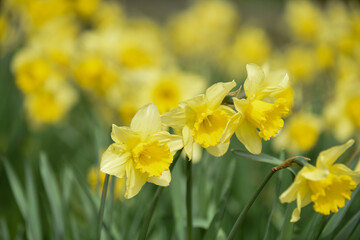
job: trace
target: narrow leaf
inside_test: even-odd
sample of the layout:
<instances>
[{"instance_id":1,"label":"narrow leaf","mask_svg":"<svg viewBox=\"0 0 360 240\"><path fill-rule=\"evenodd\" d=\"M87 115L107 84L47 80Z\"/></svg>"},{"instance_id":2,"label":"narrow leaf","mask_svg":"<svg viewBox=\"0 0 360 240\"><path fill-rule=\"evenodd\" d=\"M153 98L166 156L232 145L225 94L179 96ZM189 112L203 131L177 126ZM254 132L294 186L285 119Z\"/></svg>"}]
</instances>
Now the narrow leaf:
<instances>
[{"instance_id":1,"label":"narrow leaf","mask_svg":"<svg viewBox=\"0 0 360 240\"><path fill-rule=\"evenodd\" d=\"M63 208L61 200L59 188L54 174L52 170L49 165L48 161L45 154L41 152L40 157L40 171L43 182L45 189L50 205L53 219L54 223L53 225L55 230L55 239L62 239L64 236L64 225Z\"/></svg>"},{"instance_id":2,"label":"narrow leaf","mask_svg":"<svg viewBox=\"0 0 360 240\"><path fill-rule=\"evenodd\" d=\"M0 235L3 240L8 240L10 239L8 229L7 223L5 219L1 219L0 223L1 235Z\"/></svg>"},{"instance_id":3,"label":"narrow leaf","mask_svg":"<svg viewBox=\"0 0 360 240\"><path fill-rule=\"evenodd\" d=\"M338 233L335 237L334 240L336 240L349 239L349 238L359 223L360 219L360 211L358 211L346 224Z\"/></svg>"}]
</instances>

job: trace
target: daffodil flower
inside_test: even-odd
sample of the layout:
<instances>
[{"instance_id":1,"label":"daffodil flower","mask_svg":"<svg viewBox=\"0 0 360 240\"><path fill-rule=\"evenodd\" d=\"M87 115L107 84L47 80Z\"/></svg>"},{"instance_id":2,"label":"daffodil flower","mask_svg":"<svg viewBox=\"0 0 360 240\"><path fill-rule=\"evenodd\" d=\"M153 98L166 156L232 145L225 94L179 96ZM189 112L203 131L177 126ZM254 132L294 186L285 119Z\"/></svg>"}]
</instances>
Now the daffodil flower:
<instances>
[{"instance_id":1,"label":"daffodil flower","mask_svg":"<svg viewBox=\"0 0 360 240\"><path fill-rule=\"evenodd\" d=\"M125 198L129 199L135 196L146 182L150 182L160 186L168 186L170 182L171 178L169 167L173 160L173 156L175 152L183 147L181 136L173 135L165 131L162 131L161 124L160 114L155 104L151 103L140 109L135 115L131 122L130 127L119 127L113 124L112 129L111 138L115 143L111 144L107 150L102 155L100 170L105 173L126 179L126 185Z\"/></svg>"},{"instance_id":2,"label":"daffodil flower","mask_svg":"<svg viewBox=\"0 0 360 240\"><path fill-rule=\"evenodd\" d=\"M267 140L275 136L284 124L282 118L289 114L293 101L293 92L289 84L289 78L285 71L269 72L254 64L248 64L247 67L248 76L244 84L244 90L246 95L246 99L241 99L233 98L235 108L237 112L230 120L221 138L222 143L228 142L233 134L235 133L240 142L244 144L248 151L255 154L261 153L262 145L262 139Z\"/></svg>"},{"instance_id":3,"label":"daffodil flower","mask_svg":"<svg viewBox=\"0 0 360 240\"><path fill-rule=\"evenodd\" d=\"M301 208L312 202L314 210L324 215L328 215L332 212L337 213L338 209L344 207L346 199L350 200L352 192L360 182L360 171L356 170L354 171L342 164L333 164L336 160L341 155L355 142L351 139L345 144L333 147L320 153L317 159L316 166L313 166L309 164L305 165L298 173L293 183L280 197L281 203L297 201L297 205L292 214L291 222L297 222L300 218Z\"/></svg>"},{"instance_id":4,"label":"daffodil flower","mask_svg":"<svg viewBox=\"0 0 360 240\"><path fill-rule=\"evenodd\" d=\"M227 106L221 104L224 98L236 84L234 81L226 83L217 83L208 88L205 94L200 95L181 103L176 108L162 115L162 119L165 125L169 126L182 131L184 145L184 149L189 159L192 159L194 142L197 142L211 154L215 156L221 156L228 150L229 142L220 143L220 138L229 120L233 114L235 114L234 110Z\"/></svg>"}]
</instances>

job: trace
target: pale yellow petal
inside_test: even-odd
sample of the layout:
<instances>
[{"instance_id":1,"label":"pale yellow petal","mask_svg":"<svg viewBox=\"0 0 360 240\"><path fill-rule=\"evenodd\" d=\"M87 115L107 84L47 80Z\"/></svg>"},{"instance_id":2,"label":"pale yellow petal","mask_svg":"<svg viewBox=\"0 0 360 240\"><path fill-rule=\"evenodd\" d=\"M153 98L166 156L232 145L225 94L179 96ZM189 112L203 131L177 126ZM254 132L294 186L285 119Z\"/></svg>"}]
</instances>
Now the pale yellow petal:
<instances>
[{"instance_id":1,"label":"pale yellow petal","mask_svg":"<svg viewBox=\"0 0 360 240\"><path fill-rule=\"evenodd\" d=\"M320 153L317 159L316 166L320 168L327 168L333 164L347 149L353 145L354 141L353 139L348 140L345 144L337 146L335 146Z\"/></svg>"},{"instance_id":2,"label":"pale yellow petal","mask_svg":"<svg viewBox=\"0 0 360 240\"><path fill-rule=\"evenodd\" d=\"M200 144L199 144L195 142L193 144L193 149L192 160L194 164L200 162L201 159L203 154L203 149Z\"/></svg>"},{"instance_id":3,"label":"pale yellow petal","mask_svg":"<svg viewBox=\"0 0 360 240\"><path fill-rule=\"evenodd\" d=\"M245 99L241 99L233 98L234 102L235 109L239 112L243 114L244 114L244 112L247 106L250 102L249 100Z\"/></svg>"},{"instance_id":4,"label":"pale yellow petal","mask_svg":"<svg viewBox=\"0 0 360 240\"><path fill-rule=\"evenodd\" d=\"M131 122L130 128L134 131L139 133L142 137L146 137L152 134L153 133L161 130L161 124L160 115L159 111L157 107L154 103L151 103L141 108L135 115Z\"/></svg>"},{"instance_id":5,"label":"pale yellow petal","mask_svg":"<svg viewBox=\"0 0 360 240\"><path fill-rule=\"evenodd\" d=\"M360 159L359 157L358 162L355 168L355 171L360 172Z\"/></svg>"},{"instance_id":6,"label":"pale yellow petal","mask_svg":"<svg viewBox=\"0 0 360 240\"><path fill-rule=\"evenodd\" d=\"M220 139L221 144L222 143L229 142L230 140L230 139L240 125L241 123L242 118L242 114L241 113L237 113L233 115L227 124L226 128L224 130Z\"/></svg>"},{"instance_id":7,"label":"pale yellow petal","mask_svg":"<svg viewBox=\"0 0 360 240\"><path fill-rule=\"evenodd\" d=\"M192 159L193 155L193 148L194 140L192 135L192 131L187 125L183 128L182 133L183 137L184 149L186 154L190 161Z\"/></svg>"},{"instance_id":8,"label":"pale yellow petal","mask_svg":"<svg viewBox=\"0 0 360 240\"><path fill-rule=\"evenodd\" d=\"M169 186L171 179L171 175L169 170L165 171L164 171L160 177L149 177L147 180L147 181L155 184L161 186L166 187L164 186Z\"/></svg>"},{"instance_id":9,"label":"pale yellow petal","mask_svg":"<svg viewBox=\"0 0 360 240\"><path fill-rule=\"evenodd\" d=\"M230 143L229 141L225 143L221 143L215 146L211 146L205 149L210 153L210 154L216 157L219 157L223 155L227 152L227 151Z\"/></svg>"},{"instance_id":10,"label":"pale yellow petal","mask_svg":"<svg viewBox=\"0 0 360 240\"><path fill-rule=\"evenodd\" d=\"M158 140L160 143L161 144L165 144L169 146L171 154L173 155L179 150L182 148L183 148L183 140L182 136L174 135L164 131L160 131L162 132L158 132L152 135L151 138L154 139Z\"/></svg>"},{"instance_id":11,"label":"pale yellow petal","mask_svg":"<svg viewBox=\"0 0 360 240\"><path fill-rule=\"evenodd\" d=\"M259 66L255 64L248 64L246 65L247 73L247 78L244 83L244 89L246 96L250 99L254 98L257 94L257 93L261 91L264 86L265 75L263 69Z\"/></svg>"},{"instance_id":12,"label":"pale yellow petal","mask_svg":"<svg viewBox=\"0 0 360 240\"><path fill-rule=\"evenodd\" d=\"M246 120L243 120L239 127L236 131L235 133L239 141L245 146L248 151L254 154L260 154L262 149L262 142L261 138L258 134L257 129L250 123Z\"/></svg>"},{"instance_id":13,"label":"pale yellow petal","mask_svg":"<svg viewBox=\"0 0 360 240\"><path fill-rule=\"evenodd\" d=\"M101 159L100 168L101 171L108 174L113 175L119 178L123 178L125 173L125 169L126 163L131 158L131 154L129 152L125 151L124 146L116 143L110 145L108 149L104 152Z\"/></svg>"},{"instance_id":14,"label":"pale yellow petal","mask_svg":"<svg viewBox=\"0 0 360 240\"><path fill-rule=\"evenodd\" d=\"M117 143L125 144L131 147L132 146L136 144L140 139L139 140L139 135L128 127L119 127L114 124L113 123L112 128L111 137L113 141L114 141Z\"/></svg>"},{"instance_id":15,"label":"pale yellow petal","mask_svg":"<svg viewBox=\"0 0 360 240\"><path fill-rule=\"evenodd\" d=\"M125 198L128 199L133 197L138 194L142 187L146 182L148 178L147 174L142 173L138 170L134 168L134 166L132 162L128 162L126 165L126 185Z\"/></svg>"},{"instance_id":16,"label":"pale yellow petal","mask_svg":"<svg viewBox=\"0 0 360 240\"><path fill-rule=\"evenodd\" d=\"M161 120L164 125L169 126L170 126L176 129L180 129L184 127L187 121L186 110L185 112L186 107L182 104L179 105L179 106L165 113L161 116Z\"/></svg>"},{"instance_id":17,"label":"pale yellow petal","mask_svg":"<svg viewBox=\"0 0 360 240\"><path fill-rule=\"evenodd\" d=\"M231 81L233 82L229 82L225 83L221 82L215 84L208 88L205 95L207 97L205 97L208 102L208 107L212 109L213 109L219 106L222 102L225 97L236 85L235 81Z\"/></svg>"},{"instance_id":18,"label":"pale yellow petal","mask_svg":"<svg viewBox=\"0 0 360 240\"><path fill-rule=\"evenodd\" d=\"M297 199L297 194L299 191L300 185L302 184L301 181L301 177L296 177L295 181L290 185L288 189L283 192L280 196L279 199L281 203L289 203Z\"/></svg>"},{"instance_id":19,"label":"pale yellow petal","mask_svg":"<svg viewBox=\"0 0 360 240\"><path fill-rule=\"evenodd\" d=\"M356 183L357 184L359 184L360 182L360 171L357 171L355 168L355 171L352 170L343 164L335 164L329 168L330 173L331 173L337 176L343 175L347 175L351 177Z\"/></svg>"},{"instance_id":20,"label":"pale yellow petal","mask_svg":"<svg viewBox=\"0 0 360 240\"><path fill-rule=\"evenodd\" d=\"M302 169L298 174L298 175L302 175L305 179L313 181L320 181L326 179L329 173L328 168L317 168L311 165L307 165L302 168Z\"/></svg>"}]
</instances>

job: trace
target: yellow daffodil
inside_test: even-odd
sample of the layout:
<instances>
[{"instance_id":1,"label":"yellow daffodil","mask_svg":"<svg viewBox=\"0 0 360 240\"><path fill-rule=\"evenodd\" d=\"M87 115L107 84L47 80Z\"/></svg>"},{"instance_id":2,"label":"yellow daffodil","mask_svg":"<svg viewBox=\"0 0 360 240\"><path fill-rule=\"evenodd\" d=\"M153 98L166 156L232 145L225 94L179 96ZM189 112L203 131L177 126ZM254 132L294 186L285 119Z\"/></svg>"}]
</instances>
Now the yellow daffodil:
<instances>
[{"instance_id":1,"label":"yellow daffodil","mask_svg":"<svg viewBox=\"0 0 360 240\"><path fill-rule=\"evenodd\" d=\"M179 104L179 106L163 115L162 119L165 124L166 125L182 131L185 151L190 160L192 159L193 151L193 145L194 141L198 143L210 153L215 156L222 156L227 150L229 145L229 141L220 144L220 138L225 128L228 121L235 112L230 108L221 104L225 96L229 93L231 89L235 87L236 83L234 82L222 83L217 83L208 88L205 94L200 95L183 102Z\"/></svg>"},{"instance_id":2,"label":"yellow daffodil","mask_svg":"<svg viewBox=\"0 0 360 240\"><path fill-rule=\"evenodd\" d=\"M303 113L298 113L291 116L286 125L281 131L277 137L273 141L275 148L280 151L280 150L284 149L293 155L296 154L310 150L317 142L322 128L322 123L319 117L313 114L305 112L301 112Z\"/></svg>"},{"instance_id":3,"label":"yellow daffodil","mask_svg":"<svg viewBox=\"0 0 360 240\"><path fill-rule=\"evenodd\" d=\"M248 76L244 84L246 99L240 99L234 98L234 106L238 112L230 120L221 138L221 142L228 142L235 131L237 137L251 153L260 154L262 147L262 139L268 140L276 135L279 130L283 127L284 123L282 117L288 116L293 103L293 91L289 84L289 79L287 73L282 71L271 72L265 71L260 67L254 64L248 64L247 67Z\"/></svg>"},{"instance_id":4,"label":"yellow daffodil","mask_svg":"<svg viewBox=\"0 0 360 240\"><path fill-rule=\"evenodd\" d=\"M172 135L165 131L161 131L161 125L160 114L155 104L152 103L145 106L138 111L132 120L130 127L120 127L113 125L111 137L115 143L111 144L107 150L103 153L101 161L100 170L105 173L121 178L125 177L126 183L125 198L131 198L138 194L142 187L147 181L162 186L168 186L171 179L169 167L173 160L173 154L183 146L181 136Z\"/></svg>"},{"instance_id":5,"label":"yellow daffodil","mask_svg":"<svg viewBox=\"0 0 360 240\"><path fill-rule=\"evenodd\" d=\"M313 166L309 164L305 165L298 173L292 185L280 196L280 200L282 203L286 202L288 203L297 200L297 206L294 210L292 215L291 222L297 222L300 218L301 208L312 202L314 203L313 207L315 211L327 216L332 212L337 213L338 209L344 207L346 199L350 200L352 192L360 182L360 171L354 171L342 164L333 164L354 142L354 140L349 140L346 144L333 147L320 153L317 159L316 166Z\"/></svg>"}]
</instances>

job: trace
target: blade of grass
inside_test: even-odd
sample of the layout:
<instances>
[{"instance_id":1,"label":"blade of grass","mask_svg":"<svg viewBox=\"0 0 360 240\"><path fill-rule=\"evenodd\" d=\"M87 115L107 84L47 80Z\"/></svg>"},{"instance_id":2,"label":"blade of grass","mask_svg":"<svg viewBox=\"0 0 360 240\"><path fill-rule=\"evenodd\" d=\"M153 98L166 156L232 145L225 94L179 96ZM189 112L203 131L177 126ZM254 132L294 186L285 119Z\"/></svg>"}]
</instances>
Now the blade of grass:
<instances>
[{"instance_id":1,"label":"blade of grass","mask_svg":"<svg viewBox=\"0 0 360 240\"><path fill-rule=\"evenodd\" d=\"M101 235L103 223L103 217L105 205L106 196L108 187L109 179L109 174L106 174L104 183L103 188L101 199L101 201L99 213L99 217L98 232L98 237L97 239L101 240Z\"/></svg>"},{"instance_id":2,"label":"blade of grass","mask_svg":"<svg viewBox=\"0 0 360 240\"><path fill-rule=\"evenodd\" d=\"M16 174L6 158L2 156L2 158L8 178L9 183L12 191L14 195L16 202L23 217L25 220L27 217L27 208L28 210L27 202L25 196L25 192Z\"/></svg>"},{"instance_id":3,"label":"blade of grass","mask_svg":"<svg viewBox=\"0 0 360 240\"><path fill-rule=\"evenodd\" d=\"M241 224L245 218L246 215L249 210L267 183L270 180L274 173L273 171L270 171L262 183L252 197L248 202L240 214L233 227L232 228L228 237L228 240L234 239L236 233Z\"/></svg>"},{"instance_id":4,"label":"blade of grass","mask_svg":"<svg viewBox=\"0 0 360 240\"><path fill-rule=\"evenodd\" d=\"M215 214L205 235L203 239L206 240L217 239L217 237L222 221L225 212L226 206L227 201L230 195L231 185L231 183L233 179L235 168L236 170L235 166L236 162L233 158L229 165L226 181L224 185L224 190L219 204L218 205L218 210L216 214Z\"/></svg>"},{"instance_id":5,"label":"blade of grass","mask_svg":"<svg viewBox=\"0 0 360 240\"><path fill-rule=\"evenodd\" d=\"M38 201L35 182L34 179L30 163L27 161L25 165L26 190L28 202L28 215L26 220L27 226L27 232L31 233L32 239L36 240L37 239L42 239L42 232L40 219L39 212Z\"/></svg>"},{"instance_id":6,"label":"blade of grass","mask_svg":"<svg viewBox=\"0 0 360 240\"><path fill-rule=\"evenodd\" d=\"M54 223L55 239L63 239L64 235L64 225L63 208L60 195L59 187L56 179L54 173L50 167L45 153L40 153L40 171L42 179L45 189L50 205L51 210Z\"/></svg>"},{"instance_id":7,"label":"blade of grass","mask_svg":"<svg viewBox=\"0 0 360 240\"><path fill-rule=\"evenodd\" d=\"M311 225L306 237L307 240L319 239L319 234L320 236L321 231L326 223L326 219L327 217L318 213L316 213L316 215Z\"/></svg>"},{"instance_id":8,"label":"blade of grass","mask_svg":"<svg viewBox=\"0 0 360 240\"><path fill-rule=\"evenodd\" d=\"M278 239L283 240L292 239L292 238L294 223L290 222L293 208L294 210L295 204L294 202L287 204L286 209L285 216L282 229L280 234L280 238Z\"/></svg>"},{"instance_id":9,"label":"blade of grass","mask_svg":"<svg viewBox=\"0 0 360 240\"><path fill-rule=\"evenodd\" d=\"M10 239L9 234L7 223L5 219L1 219L0 223L1 235L2 239L4 240L8 240Z\"/></svg>"},{"instance_id":10,"label":"blade of grass","mask_svg":"<svg viewBox=\"0 0 360 240\"><path fill-rule=\"evenodd\" d=\"M358 211L345 225L338 233L335 237L334 240L336 240L349 239L349 238L353 232L356 228L360 221L360 211Z\"/></svg>"}]
</instances>

